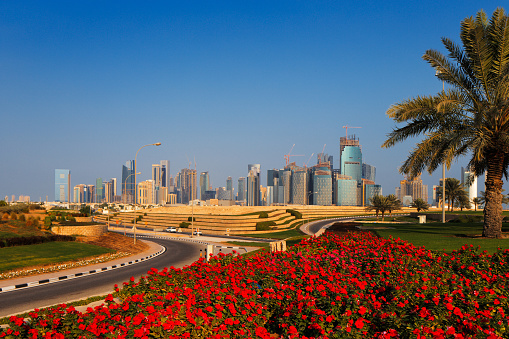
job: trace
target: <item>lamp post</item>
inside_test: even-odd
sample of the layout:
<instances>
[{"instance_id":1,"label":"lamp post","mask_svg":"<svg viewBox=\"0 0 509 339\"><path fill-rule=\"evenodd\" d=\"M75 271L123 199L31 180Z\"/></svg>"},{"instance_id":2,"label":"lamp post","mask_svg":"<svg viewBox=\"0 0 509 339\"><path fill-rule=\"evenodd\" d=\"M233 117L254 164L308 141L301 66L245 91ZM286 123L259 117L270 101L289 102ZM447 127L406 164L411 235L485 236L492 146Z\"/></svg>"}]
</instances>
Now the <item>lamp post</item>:
<instances>
[{"instance_id":1,"label":"lamp post","mask_svg":"<svg viewBox=\"0 0 509 339\"><path fill-rule=\"evenodd\" d=\"M124 182L125 193L126 197L126 201L125 201L127 205L127 182L129 177L133 175L135 175L135 173L134 173L132 173L127 176L125 181ZM125 230L126 225L124 223L124 237L126 234L126 228ZM136 173L137 175L141 174L141 172L137 172L139 173ZM136 188L135 186L135 190L136 192Z\"/></svg>"},{"instance_id":2,"label":"lamp post","mask_svg":"<svg viewBox=\"0 0 509 339\"><path fill-rule=\"evenodd\" d=\"M134 225L133 229L134 233L134 244L136 244L136 215L137 195L137 187L136 183L137 165L137 156L139 151L143 148L149 146L160 146L161 144L159 141L158 143L148 144L141 147L140 147L136 153L135 158L135 170L134 179L135 193L134 198L135 196L134 213Z\"/></svg>"}]
</instances>

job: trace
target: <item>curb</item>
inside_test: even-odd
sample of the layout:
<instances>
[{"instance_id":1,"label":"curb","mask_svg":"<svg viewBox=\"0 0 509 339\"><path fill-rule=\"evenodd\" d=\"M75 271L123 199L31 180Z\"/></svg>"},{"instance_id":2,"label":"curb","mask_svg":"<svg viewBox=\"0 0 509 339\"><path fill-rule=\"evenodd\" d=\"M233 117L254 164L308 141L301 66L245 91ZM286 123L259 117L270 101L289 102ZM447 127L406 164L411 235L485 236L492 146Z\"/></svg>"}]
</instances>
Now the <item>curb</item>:
<instances>
[{"instance_id":1,"label":"curb","mask_svg":"<svg viewBox=\"0 0 509 339\"><path fill-rule=\"evenodd\" d=\"M163 245L161 250L148 256L131 261L115 265L105 267L98 269L57 277L53 278L36 281L4 287L0 289L0 293L8 292L10 291L37 286L49 283L52 283L68 279L76 278L93 274L101 273L107 271L135 264L158 256L165 252L166 249Z\"/></svg>"}]
</instances>

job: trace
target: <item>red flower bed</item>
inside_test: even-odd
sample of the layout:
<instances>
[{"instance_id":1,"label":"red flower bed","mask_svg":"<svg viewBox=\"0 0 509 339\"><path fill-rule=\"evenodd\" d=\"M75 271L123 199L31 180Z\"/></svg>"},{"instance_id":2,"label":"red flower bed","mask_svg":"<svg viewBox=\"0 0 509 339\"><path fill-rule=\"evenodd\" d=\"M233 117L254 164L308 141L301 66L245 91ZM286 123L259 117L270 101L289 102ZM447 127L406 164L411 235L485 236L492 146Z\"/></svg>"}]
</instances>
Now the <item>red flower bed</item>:
<instances>
[{"instance_id":1,"label":"red flower bed","mask_svg":"<svg viewBox=\"0 0 509 339\"><path fill-rule=\"evenodd\" d=\"M341 237L330 234L309 240L291 248L288 252L264 253L249 257L219 256L207 263L201 260L183 269L170 268L159 272L154 269L138 282L132 280L116 290L115 295L122 299L123 303L113 303L113 296L106 297L105 304L82 314L64 305L53 309L32 312L30 322L13 316L9 328L0 333L0 338L222 338L498 338L504 338L509 321L508 294L508 250L491 255L467 246L451 254L432 252L398 240L377 238L367 233L354 233Z\"/></svg>"}]
</instances>

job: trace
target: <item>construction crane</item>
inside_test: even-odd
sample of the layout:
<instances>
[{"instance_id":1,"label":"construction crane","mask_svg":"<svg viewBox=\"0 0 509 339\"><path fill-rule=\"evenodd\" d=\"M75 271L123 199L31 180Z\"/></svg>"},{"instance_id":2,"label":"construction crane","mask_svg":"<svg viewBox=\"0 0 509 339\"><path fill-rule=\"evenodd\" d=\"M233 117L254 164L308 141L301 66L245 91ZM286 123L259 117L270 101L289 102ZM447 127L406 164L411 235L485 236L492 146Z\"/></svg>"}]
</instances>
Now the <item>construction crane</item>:
<instances>
[{"instance_id":1,"label":"construction crane","mask_svg":"<svg viewBox=\"0 0 509 339\"><path fill-rule=\"evenodd\" d=\"M346 125L342 127L346 129L346 137L348 140L348 128L363 128L361 127L354 127Z\"/></svg>"},{"instance_id":2,"label":"construction crane","mask_svg":"<svg viewBox=\"0 0 509 339\"><path fill-rule=\"evenodd\" d=\"M306 169L309 162L314 154L315 153L312 153L308 160L304 165L304 166Z\"/></svg>"},{"instance_id":3,"label":"construction crane","mask_svg":"<svg viewBox=\"0 0 509 339\"><path fill-rule=\"evenodd\" d=\"M285 155L284 154L285 163L285 167L289 165L290 161L290 157L293 156L305 156L303 155L291 155L291 153L295 145L294 143L289 153Z\"/></svg>"}]
</instances>

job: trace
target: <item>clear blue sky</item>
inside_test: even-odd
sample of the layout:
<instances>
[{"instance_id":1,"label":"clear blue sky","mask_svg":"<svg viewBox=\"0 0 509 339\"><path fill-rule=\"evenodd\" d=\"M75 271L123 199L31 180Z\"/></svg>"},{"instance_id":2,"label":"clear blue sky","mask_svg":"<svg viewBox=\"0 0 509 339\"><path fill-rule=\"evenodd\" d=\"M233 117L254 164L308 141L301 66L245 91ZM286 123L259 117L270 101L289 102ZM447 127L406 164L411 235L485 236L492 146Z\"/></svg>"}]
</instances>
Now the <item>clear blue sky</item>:
<instances>
[{"instance_id":1,"label":"clear blue sky","mask_svg":"<svg viewBox=\"0 0 509 339\"><path fill-rule=\"evenodd\" d=\"M397 170L414 143L408 142L388 150L379 147L395 124L384 114L390 105L410 97L435 93L443 86L434 76L434 71L420 58L427 49L443 50L440 39L445 36L459 42L460 21L483 8L490 17L500 1L444 1L428 2L404 1L130 1L1 1L0 6L0 200L6 195L29 195L35 201L54 198L54 168L71 169L72 184L94 184L96 177L121 179L121 167L143 145L161 141L162 147L146 147L138 154L139 180L150 179L150 164L169 159L172 176L195 159L198 172L209 171L214 187L225 186L227 176L246 176L248 163L261 163L262 183L266 184L266 169L284 167L284 156L295 143L294 153L306 156L291 158L301 166L314 151L312 165L326 143L325 152L334 156L336 168L339 157L339 137L345 134L344 125L363 127L352 130L361 140L364 162L377 167L377 183L382 184L384 194L393 193L402 177ZM424 183L435 185L441 173L423 175ZM466 160L461 158L448 175L457 177ZM485 189L481 179L479 190Z\"/></svg>"}]
</instances>

